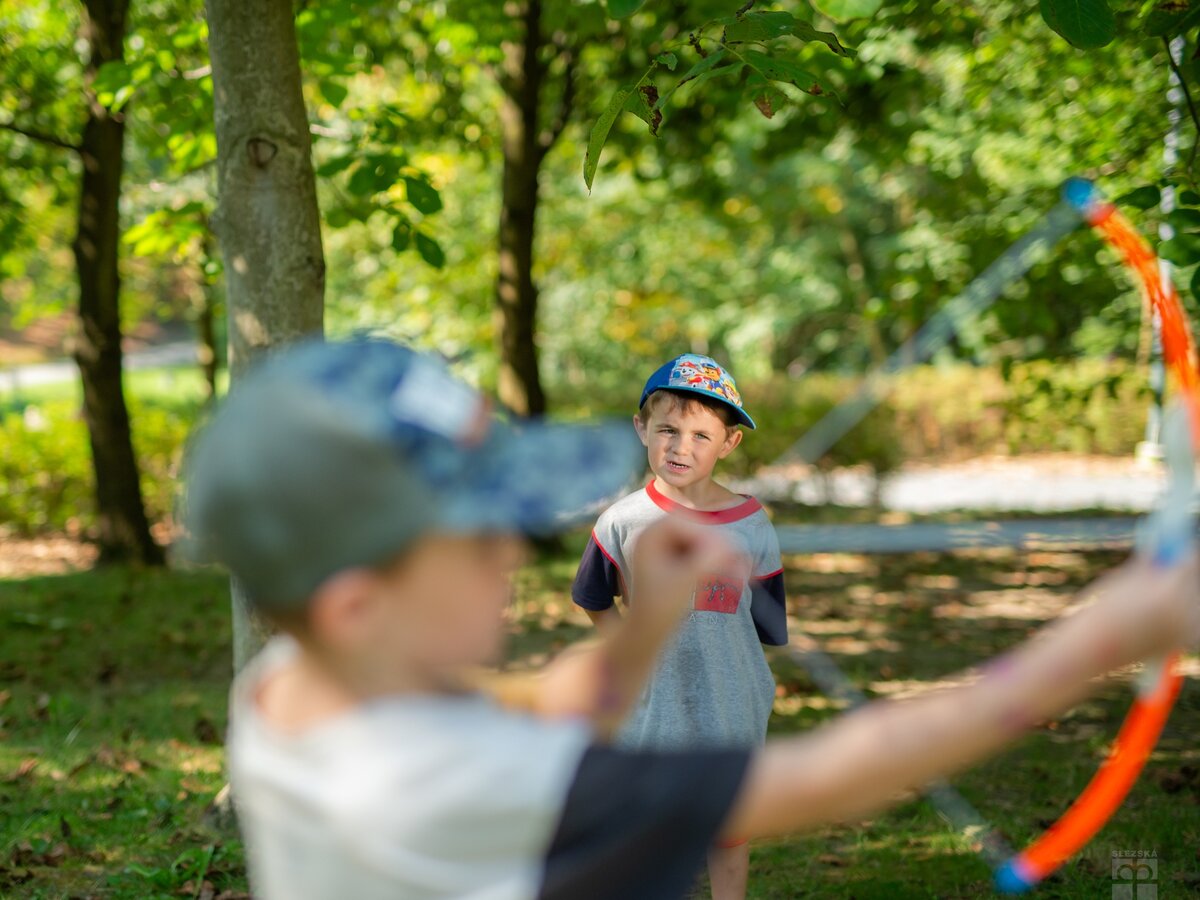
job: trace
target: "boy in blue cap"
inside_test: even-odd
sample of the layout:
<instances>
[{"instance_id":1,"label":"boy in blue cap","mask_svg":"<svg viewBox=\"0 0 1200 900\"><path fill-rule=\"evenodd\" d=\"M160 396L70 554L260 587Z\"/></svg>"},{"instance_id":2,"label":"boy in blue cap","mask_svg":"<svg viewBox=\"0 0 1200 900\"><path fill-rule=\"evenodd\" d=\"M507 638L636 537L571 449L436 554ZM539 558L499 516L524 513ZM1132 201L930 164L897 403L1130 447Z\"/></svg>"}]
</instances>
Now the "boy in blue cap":
<instances>
[{"instance_id":1,"label":"boy in blue cap","mask_svg":"<svg viewBox=\"0 0 1200 900\"><path fill-rule=\"evenodd\" d=\"M629 748L667 750L756 746L763 743L776 688L761 646L787 644L786 610L780 549L771 523L758 500L729 491L714 479L714 467L740 444L743 427L757 427L743 406L734 378L711 357L685 353L660 366L646 381L633 424L646 453L653 478L643 488L621 499L601 515L588 542L572 588L573 599L598 625L620 617L614 596L627 597L633 581L629 564L640 535L650 525L673 517L717 531L737 552L727 567L708 573L697 583L691 609L662 656L637 708L619 734L618 744ZM749 846L744 840L716 845L709 854L708 866L713 897L720 900L744 898L749 866Z\"/></svg>"},{"instance_id":2,"label":"boy in blue cap","mask_svg":"<svg viewBox=\"0 0 1200 900\"><path fill-rule=\"evenodd\" d=\"M247 589L252 604L283 631L239 677L231 694L228 762L255 895L268 900L411 898L668 900L683 897L715 838L767 836L866 814L927 781L966 765L1086 695L1094 675L1196 641L1200 626L1195 553L1171 568L1136 561L1097 583L1089 605L967 684L903 703L877 703L804 736L769 742L766 748L658 753L606 747L602 738L635 698L702 572L722 567L724 552L711 530L672 518L644 531L630 565L631 611L598 645L559 657L527 698L528 712L506 711L473 687L470 671L494 658L504 640L503 614L523 532L560 530L575 512L626 482L642 454L623 427L530 425L517 431L491 419L481 396L450 377L438 361L382 341L308 344L279 354L238 384L191 449L185 512L197 554L224 561Z\"/></svg>"}]
</instances>

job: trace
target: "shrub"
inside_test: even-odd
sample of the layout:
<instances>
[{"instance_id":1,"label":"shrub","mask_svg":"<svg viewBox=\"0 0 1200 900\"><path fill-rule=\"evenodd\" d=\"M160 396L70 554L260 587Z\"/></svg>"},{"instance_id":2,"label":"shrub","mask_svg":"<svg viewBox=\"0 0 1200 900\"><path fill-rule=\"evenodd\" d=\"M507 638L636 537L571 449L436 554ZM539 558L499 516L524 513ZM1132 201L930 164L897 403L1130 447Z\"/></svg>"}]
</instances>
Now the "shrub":
<instances>
[{"instance_id":1,"label":"shrub","mask_svg":"<svg viewBox=\"0 0 1200 900\"><path fill-rule=\"evenodd\" d=\"M55 531L87 532L94 523L94 479L87 429L76 404L66 400L52 400L0 415L0 481L5 487L0 493L0 525L22 534ZM129 401L135 451L140 465L143 493L150 521L169 521L178 490L178 475L185 440L195 416L195 408L133 400Z\"/></svg>"}]
</instances>

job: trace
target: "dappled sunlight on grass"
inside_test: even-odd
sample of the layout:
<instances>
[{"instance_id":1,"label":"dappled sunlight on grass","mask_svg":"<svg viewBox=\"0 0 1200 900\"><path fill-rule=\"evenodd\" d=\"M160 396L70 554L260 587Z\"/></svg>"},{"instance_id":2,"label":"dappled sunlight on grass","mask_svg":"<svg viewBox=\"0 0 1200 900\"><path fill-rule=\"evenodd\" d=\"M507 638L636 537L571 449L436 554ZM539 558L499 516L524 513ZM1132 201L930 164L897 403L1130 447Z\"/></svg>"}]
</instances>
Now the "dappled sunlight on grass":
<instances>
[{"instance_id":1,"label":"dappled sunlight on grass","mask_svg":"<svg viewBox=\"0 0 1200 900\"><path fill-rule=\"evenodd\" d=\"M235 835L210 829L205 813L224 780L222 749L229 674L226 579L212 572L141 572L119 569L0 582L0 818L15 824L0 839L0 896L28 896L35 882L46 896L191 896L198 873L232 898L245 890L240 844ZM914 554L891 557L827 554L786 560L790 631L820 644L865 693L904 698L978 676L977 664L1013 645L1038 624L1066 609L1075 590L1120 558L1119 554L1029 553L991 550L951 555ZM914 800L869 821L754 845L749 897L992 897L987 867L922 801ZM955 779L955 786L1017 845L1054 820L1094 773L1128 707L1136 666L1104 678L1098 696L1035 728L1009 752ZM1200 661L1189 655L1183 663L1187 681L1176 712L1133 795L1098 840L1049 887L1045 896L1079 898L1108 895L1107 853L1113 847L1156 848L1163 859L1191 859L1200 840L1200 751L1194 739L1200 724ZM570 601L569 587L586 534L568 536L565 550L538 558L518 575L508 617L508 669L536 669L574 641L595 635L589 621ZM823 695L783 647L766 649L778 685L770 729L776 735L803 732L839 716L846 704Z\"/></svg>"},{"instance_id":2,"label":"dappled sunlight on grass","mask_svg":"<svg viewBox=\"0 0 1200 900\"><path fill-rule=\"evenodd\" d=\"M1072 596L1045 590L1023 589L1008 591L979 591L969 594L965 601L952 601L934 606L931 611L934 617L965 620L994 618L1041 622L1056 617L1070 604Z\"/></svg>"}]
</instances>

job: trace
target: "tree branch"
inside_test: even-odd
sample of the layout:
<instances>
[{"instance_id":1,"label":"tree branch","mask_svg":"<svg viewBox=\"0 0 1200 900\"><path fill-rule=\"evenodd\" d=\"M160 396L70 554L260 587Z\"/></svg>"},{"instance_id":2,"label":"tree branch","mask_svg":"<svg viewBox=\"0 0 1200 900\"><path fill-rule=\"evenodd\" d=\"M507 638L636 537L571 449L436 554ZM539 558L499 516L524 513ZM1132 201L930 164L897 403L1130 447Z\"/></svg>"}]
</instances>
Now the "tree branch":
<instances>
[{"instance_id":1,"label":"tree branch","mask_svg":"<svg viewBox=\"0 0 1200 900\"><path fill-rule=\"evenodd\" d=\"M574 106L577 85L578 55L575 46L564 46L561 52L561 56L564 62L563 87L554 115L546 128L541 131L538 140L540 155L544 157L561 135L568 122Z\"/></svg>"},{"instance_id":2,"label":"tree branch","mask_svg":"<svg viewBox=\"0 0 1200 900\"><path fill-rule=\"evenodd\" d=\"M81 146L61 139L49 134L33 129L24 128L13 122L6 122L0 121L0 129L13 132L35 141L78 153L82 150Z\"/></svg>"},{"instance_id":3,"label":"tree branch","mask_svg":"<svg viewBox=\"0 0 1200 900\"><path fill-rule=\"evenodd\" d=\"M1168 37L1163 36L1162 41L1166 50L1169 65L1176 78L1184 96L1196 133L1193 142L1187 165L1189 179L1193 178L1193 169L1200 146L1200 117L1184 76L1174 58Z\"/></svg>"}]
</instances>

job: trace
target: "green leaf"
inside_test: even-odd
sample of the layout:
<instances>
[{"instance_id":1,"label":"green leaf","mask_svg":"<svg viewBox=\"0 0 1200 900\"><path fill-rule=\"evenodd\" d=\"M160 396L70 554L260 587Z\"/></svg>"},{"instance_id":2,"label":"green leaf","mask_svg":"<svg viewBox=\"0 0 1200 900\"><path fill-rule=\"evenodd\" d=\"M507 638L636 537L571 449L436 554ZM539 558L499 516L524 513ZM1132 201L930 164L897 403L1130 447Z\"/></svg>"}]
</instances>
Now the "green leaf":
<instances>
[{"instance_id":1,"label":"green leaf","mask_svg":"<svg viewBox=\"0 0 1200 900\"><path fill-rule=\"evenodd\" d=\"M584 171L585 183L590 192L592 186L600 155L615 121L623 109L631 93L635 91L637 85L626 85L617 89L606 108L594 125L590 134L585 156Z\"/></svg>"},{"instance_id":2,"label":"green leaf","mask_svg":"<svg viewBox=\"0 0 1200 900\"><path fill-rule=\"evenodd\" d=\"M134 67L123 62L116 61L106 63L100 67L92 85L98 104L118 113L135 91L139 84Z\"/></svg>"},{"instance_id":3,"label":"green leaf","mask_svg":"<svg viewBox=\"0 0 1200 900\"><path fill-rule=\"evenodd\" d=\"M334 157L327 160L316 169L316 175L319 177L330 177L343 171L355 162L359 158L357 154L349 153L341 156Z\"/></svg>"},{"instance_id":4,"label":"green leaf","mask_svg":"<svg viewBox=\"0 0 1200 900\"><path fill-rule=\"evenodd\" d=\"M800 67L790 60L772 57L758 51L747 50L742 54L747 64L766 79L791 84L809 93L822 94L823 90L813 75Z\"/></svg>"},{"instance_id":5,"label":"green leaf","mask_svg":"<svg viewBox=\"0 0 1200 900\"><path fill-rule=\"evenodd\" d=\"M656 106L661 109L669 97L682 86L690 81L697 80L706 80L702 76L712 71L726 59L728 52L725 48L721 48L702 58L683 75L680 80L656 101ZM731 69L737 68L731 65Z\"/></svg>"},{"instance_id":6,"label":"green leaf","mask_svg":"<svg viewBox=\"0 0 1200 900\"><path fill-rule=\"evenodd\" d=\"M667 67L671 71L675 71L678 62L676 54L672 52L665 52L655 57L656 62Z\"/></svg>"},{"instance_id":7,"label":"green leaf","mask_svg":"<svg viewBox=\"0 0 1200 900\"><path fill-rule=\"evenodd\" d=\"M1142 24L1143 33L1151 37L1163 37L1183 33L1200 21L1200 3L1196 3L1192 0L1168 0L1159 3L1147 14Z\"/></svg>"},{"instance_id":8,"label":"green leaf","mask_svg":"<svg viewBox=\"0 0 1200 900\"><path fill-rule=\"evenodd\" d=\"M1142 210L1148 210L1158 205L1160 201L1160 189L1154 185L1143 185L1128 192L1116 198L1116 204Z\"/></svg>"},{"instance_id":9,"label":"green leaf","mask_svg":"<svg viewBox=\"0 0 1200 900\"><path fill-rule=\"evenodd\" d=\"M406 176L404 180L406 188L406 193L409 203L424 215L430 215L441 210L443 205L438 191L427 181L423 179Z\"/></svg>"},{"instance_id":10,"label":"green leaf","mask_svg":"<svg viewBox=\"0 0 1200 900\"><path fill-rule=\"evenodd\" d=\"M741 17L730 20L725 30L725 39L729 42L762 42L794 33L797 20L790 13L778 11L751 11Z\"/></svg>"},{"instance_id":11,"label":"green leaf","mask_svg":"<svg viewBox=\"0 0 1200 900\"><path fill-rule=\"evenodd\" d=\"M1200 238L1194 235L1182 234L1160 244L1158 250L1160 257L1180 267L1185 267L1200 262Z\"/></svg>"},{"instance_id":12,"label":"green leaf","mask_svg":"<svg viewBox=\"0 0 1200 900\"><path fill-rule=\"evenodd\" d=\"M1177 197L1178 203L1185 206L1200 206L1200 194L1191 190L1184 190Z\"/></svg>"},{"instance_id":13,"label":"green leaf","mask_svg":"<svg viewBox=\"0 0 1200 900\"><path fill-rule=\"evenodd\" d=\"M329 80L321 80L318 86L321 94L328 104L336 108L340 108L342 104L346 99L348 95L348 88L344 85L338 82Z\"/></svg>"},{"instance_id":14,"label":"green leaf","mask_svg":"<svg viewBox=\"0 0 1200 900\"><path fill-rule=\"evenodd\" d=\"M409 221L402 221L397 224L393 230L391 243L393 248L398 252L402 252L406 250L409 245L412 233Z\"/></svg>"},{"instance_id":15,"label":"green leaf","mask_svg":"<svg viewBox=\"0 0 1200 900\"><path fill-rule=\"evenodd\" d=\"M798 38L806 42L817 41L822 42L837 55L845 57L852 57L856 55L856 51L842 45L836 35L831 32L818 30L809 23L798 20L793 28L793 34Z\"/></svg>"},{"instance_id":16,"label":"green leaf","mask_svg":"<svg viewBox=\"0 0 1200 900\"><path fill-rule=\"evenodd\" d=\"M1178 232L1194 232L1200 229L1200 209L1183 207L1174 210L1166 216L1166 222Z\"/></svg>"},{"instance_id":17,"label":"green leaf","mask_svg":"<svg viewBox=\"0 0 1200 900\"><path fill-rule=\"evenodd\" d=\"M338 206L331 209L324 213L324 218L327 224L333 228L343 228L355 219L346 208Z\"/></svg>"},{"instance_id":18,"label":"green leaf","mask_svg":"<svg viewBox=\"0 0 1200 900\"><path fill-rule=\"evenodd\" d=\"M362 196L368 196L376 193L376 175L373 164L360 164L354 170L347 183L347 188L351 193Z\"/></svg>"},{"instance_id":19,"label":"green leaf","mask_svg":"<svg viewBox=\"0 0 1200 900\"><path fill-rule=\"evenodd\" d=\"M813 0L813 6L823 14L836 21L844 21L856 18L868 18L874 15L882 5L882 0Z\"/></svg>"},{"instance_id":20,"label":"green leaf","mask_svg":"<svg viewBox=\"0 0 1200 900\"><path fill-rule=\"evenodd\" d=\"M610 16L614 18L624 18L630 16L638 10L643 4L645 0L606 0L606 5Z\"/></svg>"},{"instance_id":21,"label":"green leaf","mask_svg":"<svg viewBox=\"0 0 1200 900\"><path fill-rule=\"evenodd\" d=\"M1193 298L1200 298L1200 266L1192 274L1189 284Z\"/></svg>"},{"instance_id":22,"label":"green leaf","mask_svg":"<svg viewBox=\"0 0 1200 900\"><path fill-rule=\"evenodd\" d=\"M763 11L759 12L749 12L740 18L732 17L716 20L726 25L725 38L727 42L750 42L759 43L790 35L804 42L817 41L823 43L835 54L846 57L854 55L852 51L842 45L836 35L831 32L819 30L809 23L798 19L786 12Z\"/></svg>"},{"instance_id":23,"label":"green leaf","mask_svg":"<svg viewBox=\"0 0 1200 900\"><path fill-rule=\"evenodd\" d=\"M1116 20L1106 0L1039 0L1041 14L1049 26L1072 45L1080 49L1095 49L1109 44L1116 37Z\"/></svg>"},{"instance_id":24,"label":"green leaf","mask_svg":"<svg viewBox=\"0 0 1200 900\"><path fill-rule=\"evenodd\" d=\"M631 93L623 108L627 111L631 112L648 124L651 134L656 135L663 119L663 114L657 105L659 98L658 89L653 83L641 85Z\"/></svg>"},{"instance_id":25,"label":"green leaf","mask_svg":"<svg viewBox=\"0 0 1200 900\"><path fill-rule=\"evenodd\" d=\"M416 232L415 237L416 249L423 259L430 265L436 268L443 268L445 261L444 252L437 241L422 232Z\"/></svg>"}]
</instances>

